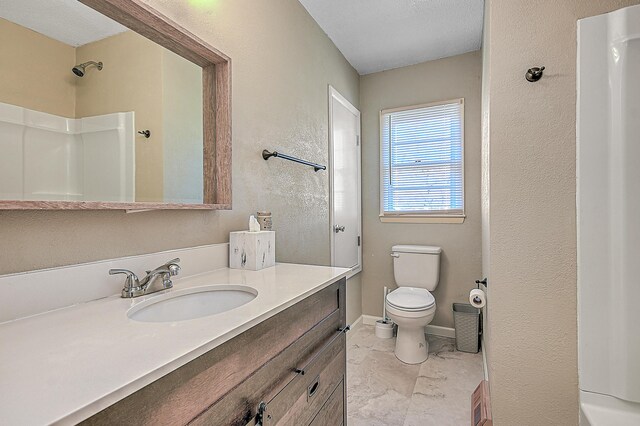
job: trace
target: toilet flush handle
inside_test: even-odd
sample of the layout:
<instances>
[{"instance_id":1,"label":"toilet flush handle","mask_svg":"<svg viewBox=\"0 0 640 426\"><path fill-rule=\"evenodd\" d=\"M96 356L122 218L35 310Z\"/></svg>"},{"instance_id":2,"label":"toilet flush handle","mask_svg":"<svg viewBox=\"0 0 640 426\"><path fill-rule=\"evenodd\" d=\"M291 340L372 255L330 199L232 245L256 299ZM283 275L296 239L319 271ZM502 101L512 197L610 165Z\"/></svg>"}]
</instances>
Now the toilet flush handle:
<instances>
[{"instance_id":1,"label":"toilet flush handle","mask_svg":"<svg viewBox=\"0 0 640 426\"><path fill-rule=\"evenodd\" d=\"M391 252L393 253L389 254L393 257L397 258L400 257L400 254L398 253Z\"/></svg>"}]
</instances>

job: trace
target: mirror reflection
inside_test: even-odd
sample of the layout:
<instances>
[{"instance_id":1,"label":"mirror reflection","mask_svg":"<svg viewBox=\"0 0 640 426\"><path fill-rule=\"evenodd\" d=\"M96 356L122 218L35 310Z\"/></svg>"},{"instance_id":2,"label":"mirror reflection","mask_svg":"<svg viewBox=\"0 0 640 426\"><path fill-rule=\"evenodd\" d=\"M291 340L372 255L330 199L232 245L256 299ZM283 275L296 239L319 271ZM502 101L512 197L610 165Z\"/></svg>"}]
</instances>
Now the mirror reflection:
<instances>
[{"instance_id":1,"label":"mirror reflection","mask_svg":"<svg viewBox=\"0 0 640 426\"><path fill-rule=\"evenodd\" d=\"M203 153L202 68L74 0L11 0L4 2L0 12L0 100L0 199L6 200L203 203Z\"/></svg>"}]
</instances>

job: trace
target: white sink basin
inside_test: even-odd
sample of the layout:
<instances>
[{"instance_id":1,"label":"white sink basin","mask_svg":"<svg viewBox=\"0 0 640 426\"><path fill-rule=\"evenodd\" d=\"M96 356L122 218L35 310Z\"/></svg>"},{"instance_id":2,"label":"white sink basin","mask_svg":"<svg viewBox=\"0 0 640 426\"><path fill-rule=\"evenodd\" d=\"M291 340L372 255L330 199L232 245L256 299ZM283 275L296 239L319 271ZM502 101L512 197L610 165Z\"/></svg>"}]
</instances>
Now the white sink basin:
<instances>
[{"instance_id":1,"label":"white sink basin","mask_svg":"<svg viewBox=\"0 0 640 426\"><path fill-rule=\"evenodd\" d=\"M188 320L213 315L239 307L255 299L258 293L254 288L238 285L211 285L173 291L169 293L149 298L128 310L127 315L132 320L144 322L171 322Z\"/></svg>"}]
</instances>

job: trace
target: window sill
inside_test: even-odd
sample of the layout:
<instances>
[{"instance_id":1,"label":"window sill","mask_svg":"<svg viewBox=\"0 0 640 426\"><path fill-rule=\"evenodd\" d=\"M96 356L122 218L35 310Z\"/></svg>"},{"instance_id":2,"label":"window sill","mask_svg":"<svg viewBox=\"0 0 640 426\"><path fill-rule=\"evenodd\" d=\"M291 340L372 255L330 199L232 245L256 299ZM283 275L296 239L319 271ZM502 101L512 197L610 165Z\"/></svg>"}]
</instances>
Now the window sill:
<instances>
[{"instance_id":1,"label":"window sill","mask_svg":"<svg viewBox=\"0 0 640 426\"><path fill-rule=\"evenodd\" d=\"M383 223L423 223L446 224L462 224L466 217L466 215L458 216L435 216L431 215L427 216L410 216L406 215L400 216L384 216L380 215L380 221Z\"/></svg>"}]
</instances>

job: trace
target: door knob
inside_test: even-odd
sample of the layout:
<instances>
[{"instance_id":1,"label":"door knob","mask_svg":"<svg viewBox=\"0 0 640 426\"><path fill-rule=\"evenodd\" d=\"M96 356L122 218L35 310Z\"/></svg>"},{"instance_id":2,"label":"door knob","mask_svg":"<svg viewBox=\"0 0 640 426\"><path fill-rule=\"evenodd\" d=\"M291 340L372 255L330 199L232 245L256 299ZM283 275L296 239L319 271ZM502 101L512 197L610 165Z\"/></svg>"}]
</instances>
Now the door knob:
<instances>
[{"instance_id":1,"label":"door knob","mask_svg":"<svg viewBox=\"0 0 640 426\"><path fill-rule=\"evenodd\" d=\"M345 230L345 226L342 226L334 225L334 231L335 233L344 232Z\"/></svg>"}]
</instances>

